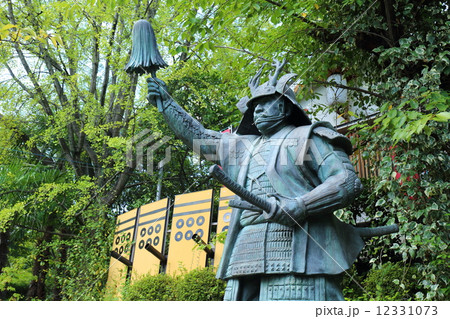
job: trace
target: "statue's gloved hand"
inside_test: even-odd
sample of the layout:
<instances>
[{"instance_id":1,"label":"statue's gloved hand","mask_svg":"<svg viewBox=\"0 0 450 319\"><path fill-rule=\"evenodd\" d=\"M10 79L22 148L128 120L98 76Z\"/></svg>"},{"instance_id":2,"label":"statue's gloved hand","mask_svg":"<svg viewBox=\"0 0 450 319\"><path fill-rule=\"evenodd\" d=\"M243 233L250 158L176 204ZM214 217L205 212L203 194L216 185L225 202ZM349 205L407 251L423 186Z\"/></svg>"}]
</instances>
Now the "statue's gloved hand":
<instances>
[{"instance_id":1,"label":"statue's gloved hand","mask_svg":"<svg viewBox=\"0 0 450 319\"><path fill-rule=\"evenodd\" d=\"M307 215L306 208L301 198L289 198L282 196L277 195L269 197L269 201L275 201L278 207L272 216L270 216L269 220L280 224L292 227L297 225L301 223L306 219Z\"/></svg>"},{"instance_id":2,"label":"statue's gloved hand","mask_svg":"<svg viewBox=\"0 0 450 319\"><path fill-rule=\"evenodd\" d=\"M147 96L149 103L156 106L157 104L157 99L159 99L163 102L167 101L169 99L169 95L167 91L167 87L164 81L161 80L156 78L149 77L147 80L148 86L148 96Z\"/></svg>"}]
</instances>

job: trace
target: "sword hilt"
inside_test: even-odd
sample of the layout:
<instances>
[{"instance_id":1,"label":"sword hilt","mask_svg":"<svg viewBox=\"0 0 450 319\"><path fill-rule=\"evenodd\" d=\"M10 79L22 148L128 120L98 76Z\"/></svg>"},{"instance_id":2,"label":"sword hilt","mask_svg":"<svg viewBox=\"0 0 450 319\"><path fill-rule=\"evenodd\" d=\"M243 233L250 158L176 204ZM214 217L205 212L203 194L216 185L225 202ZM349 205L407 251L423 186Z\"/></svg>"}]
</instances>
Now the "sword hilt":
<instances>
[{"instance_id":1,"label":"sword hilt","mask_svg":"<svg viewBox=\"0 0 450 319\"><path fill-rule=\"evenodd\" d=\"M263 213L263 210L260 208L256 206L249 203L249 202L238 199L231 199L229 202L229 206L232 207L241 209L245 210L249 210L261 213Z\"/></svg>"}]
</instances>

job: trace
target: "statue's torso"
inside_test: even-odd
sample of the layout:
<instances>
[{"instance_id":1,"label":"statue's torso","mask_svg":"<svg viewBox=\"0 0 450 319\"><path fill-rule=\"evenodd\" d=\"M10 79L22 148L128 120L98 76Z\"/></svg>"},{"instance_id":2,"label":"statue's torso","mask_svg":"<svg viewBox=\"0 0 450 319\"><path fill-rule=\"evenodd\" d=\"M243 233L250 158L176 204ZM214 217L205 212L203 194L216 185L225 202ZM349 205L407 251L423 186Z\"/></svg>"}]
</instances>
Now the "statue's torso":
<instances>
[{"instance_id":1,"label":"statue's torso","mask_svg":"<svg viewBox=\"0 0 450 319\"><path fill-rule=\"evenodd\" d=\"M234 246L227 271L227 278L231 277L260 274L280 274L292 272L292 248L293 228L280 224L259 220L255 222L255 212L243 211L241 215L241 221L242 228L238 235L235 246ZM249 164L245 186L247 190L262 198L267 199L269 195L276 193L266 174L266 166L273 151L273 144L271 145L270 140L261 139L253 149L251 158Z\"/></svg>"}]
</instances>

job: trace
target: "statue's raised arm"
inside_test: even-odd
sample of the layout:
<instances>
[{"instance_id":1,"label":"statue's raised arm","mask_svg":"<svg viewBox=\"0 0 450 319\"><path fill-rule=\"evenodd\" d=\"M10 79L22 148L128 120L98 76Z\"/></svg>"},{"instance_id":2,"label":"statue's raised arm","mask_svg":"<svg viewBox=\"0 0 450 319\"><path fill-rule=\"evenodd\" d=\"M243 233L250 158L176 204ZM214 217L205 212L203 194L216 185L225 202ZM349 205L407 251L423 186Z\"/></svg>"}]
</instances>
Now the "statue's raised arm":
<instances>
[{"instance_id":1,"label":"statue's raised arm","mask_svg":"<svg viewBox=\"0 0 450 319\"><path fill-rule=\"evenodd\" d=\"M215 155L219 141L221 137L221 133L211 130L205 129L201 123L200 123L187 113L181 106L176 103L167 90L167 86L162 80L155 78L148 78L148 101L155 106L159 104L158 111L162 113L167 123L176 136L192 149L204 156L207 155ZM156 103L159 98L162 103Z\"/></svg>"}]
</instances>

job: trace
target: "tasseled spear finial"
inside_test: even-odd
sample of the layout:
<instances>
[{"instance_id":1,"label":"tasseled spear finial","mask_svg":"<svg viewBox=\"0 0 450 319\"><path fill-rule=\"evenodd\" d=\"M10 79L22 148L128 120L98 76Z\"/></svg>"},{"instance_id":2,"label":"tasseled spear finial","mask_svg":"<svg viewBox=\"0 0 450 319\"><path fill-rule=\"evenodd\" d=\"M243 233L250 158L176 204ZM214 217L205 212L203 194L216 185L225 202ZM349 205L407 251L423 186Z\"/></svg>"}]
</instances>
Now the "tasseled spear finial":
<instances>
[{"instance_id":1,"label":"tasseled spear finial","mask_svg":"<svg viewBox=\"0 0 450 319\"><path fill-rule=\"evenodd\" d=\"M140 75L146 73L150 73L154 79L156 77L156 71L160 68L168 67L167 65L161 56L159 51L158 51L155 34L151 25L147 20L138 20L134 25L132 33L132 50L129 62L125 67L125 71L129 73L136 73Z\"/></svg>"}]
</instances>

